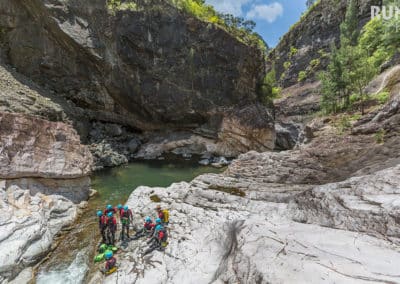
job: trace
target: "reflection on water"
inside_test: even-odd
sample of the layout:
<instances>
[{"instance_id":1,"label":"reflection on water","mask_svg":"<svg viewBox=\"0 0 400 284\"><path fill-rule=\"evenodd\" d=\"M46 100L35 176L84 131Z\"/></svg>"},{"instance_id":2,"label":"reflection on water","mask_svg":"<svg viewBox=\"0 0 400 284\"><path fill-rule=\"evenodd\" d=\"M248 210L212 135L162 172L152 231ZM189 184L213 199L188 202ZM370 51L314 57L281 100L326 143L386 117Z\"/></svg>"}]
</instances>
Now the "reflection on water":
<instances>
[{"instance_id":1,"label":"reflection on water","mask_svg":"<svg viewBox=\"0 0 400 284\"><path fill-rule=\"evenodd\" d=\"M162 161L135 162L123 167L108 169L95 173L92 178L92 188L98 191L98 194L90 200L87 208L81 218L78 219L70 232L65 235L56 249L51 255L50 259L43 264L39 269L37 277L37 283L58 283L62 284L75 283L83 283L86 275L89 270L93 270L93 265L92 261L99 238L97 227L96 209L103 209L109 203L115 206L119 203L124 204L127 199L134 189L141 185L166 187L174 182L189 181L195 177L204 173L216 173L222 170L211 167L199 166L196 162L182 160L172 162Z\"/></svg>"}]
</instances>

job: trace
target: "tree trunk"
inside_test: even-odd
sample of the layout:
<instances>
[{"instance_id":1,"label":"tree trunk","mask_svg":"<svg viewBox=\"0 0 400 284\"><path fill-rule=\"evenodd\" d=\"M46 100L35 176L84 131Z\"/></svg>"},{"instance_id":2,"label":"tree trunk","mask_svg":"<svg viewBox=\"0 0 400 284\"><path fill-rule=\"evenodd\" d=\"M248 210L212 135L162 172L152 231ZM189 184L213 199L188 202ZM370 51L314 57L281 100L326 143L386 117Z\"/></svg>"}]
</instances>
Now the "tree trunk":
<instances>
[{"instance_id":1,"label":"tree trunk","mask_svg":"<svg viewBox=\"0 0 400 284\"><path fill-rule=\"evenodd\" d=\"M363 115L365 114L364 109L364 102L365 98L363 92L362 87L359 87L359 90L361 98L361 114Z\"/></svg>"}]
</instances>

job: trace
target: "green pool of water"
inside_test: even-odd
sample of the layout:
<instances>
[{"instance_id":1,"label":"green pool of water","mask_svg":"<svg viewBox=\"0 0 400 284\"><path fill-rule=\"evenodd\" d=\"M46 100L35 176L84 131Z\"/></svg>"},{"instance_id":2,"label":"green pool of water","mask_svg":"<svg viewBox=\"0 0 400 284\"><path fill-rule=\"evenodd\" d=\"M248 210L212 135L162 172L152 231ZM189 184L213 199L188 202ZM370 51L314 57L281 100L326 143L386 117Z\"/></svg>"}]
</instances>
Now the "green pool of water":
<instances>
[{"instance_id":1,"label":"green pool of water","mask_svg":"<svg viewBox=\"0 0 400 284\"><path fill-rule=\"evenodd\" d=\"M96 269L92 261L100 237L97 226L96 210L100 209L104 209L107 204L111 204L115 206L119 203L124 204L134 189L141 185L166 187L175 182L185 181L189 181L199 175L206 173L217 173L223 170L210 167L199 166L198 162L182 160L174 160L172 161L155 161L137 162L121 167L103 170L95 173L92 177L92 187L99 193L89 200L88 205L83 214L72 227L68 233L64 234L57 247L51 255L49 259L38 268L38 272L37 283L71 284L84 283L85 277L81 275L86 275Z\"/></svg>"},{"instance_id":2,"label":"green pool of water","mask_svg":"<svg viewBox=\"0 0 400 284\"><path fill-rule=\"evenodd\" d=\"M116 205L119 203L124 203L135 188L142 185L151 186L158 186L165 187L170 185L175 182L186 181L190 181L197 176L206 173L218 173L222 170L210 167L199 166L196 162L183 160L184 161L172 161L174 162L160 161L136 162L123 167L108 169L98 172L92 177L92 187L99 192L90 202L90 208L103 207L109 203Z\"/></svg>"}]
</instances>

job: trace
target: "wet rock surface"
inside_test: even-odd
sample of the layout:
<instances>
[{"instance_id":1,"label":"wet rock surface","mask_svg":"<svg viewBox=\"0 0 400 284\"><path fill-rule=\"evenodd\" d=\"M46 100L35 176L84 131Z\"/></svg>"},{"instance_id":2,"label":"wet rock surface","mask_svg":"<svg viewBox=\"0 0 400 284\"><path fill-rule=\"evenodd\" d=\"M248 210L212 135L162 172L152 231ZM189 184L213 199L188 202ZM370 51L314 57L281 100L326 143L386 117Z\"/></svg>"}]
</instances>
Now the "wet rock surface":
<instances>
[{"instance_id":1,"label":"wet rock surface","mask_svg":"<svg viewBox=\"0 0 400 284\"><path fill-rule=\"evenodd\" d=\"M301 143L302 142L302 126L301 124L289 123L276 123L275 126L276 136L275 145L275 149L280 150L289 150L293 149L296 145Z\"/></svg>"},{"instance_id":2,"label":"wet rock surface","mask_svg":"<svg viewBox=\"0 0 400 284\"><path fill-rule=\"evenodd\" d=\"M1 229L0 244L0 248L2 252L2 257L0 261L0 280L13 279L24 268L33 265L42 259L52 247L56 235L66 226L71 224L78 215L78 208L73 202L60 194L53 187L51 193L48 192L44 193L20 186L25 184L18 184L4 180L0 180L0 211L1 215L0 224ZM72 187L68 187L69 194L73 193ZM84 191L81 184L79 190Z\"/></svg>"},{"instance_id":3,"label":"wet rock surface","mask_svg":"<svg viewBox=\"0 0 400 284\"><path fill-rule=\"evenodd\" d=\"M0 240L0 248L2 255L0 262L0 281L13 280L22 270L26 271L17 277L16 281L22 281L27 278L29 273L24 269L35 264L47 254L54 244L55 237L60 233L61 229L73 222L78 214L78 203L88 199L90 187L90 180L89 176L92 165L92 158L88 149L80 143L79 137L71 125L60 122L54 122L23 114L0 112L0 225L1 229Z\"/></svg>"}]
</instances>

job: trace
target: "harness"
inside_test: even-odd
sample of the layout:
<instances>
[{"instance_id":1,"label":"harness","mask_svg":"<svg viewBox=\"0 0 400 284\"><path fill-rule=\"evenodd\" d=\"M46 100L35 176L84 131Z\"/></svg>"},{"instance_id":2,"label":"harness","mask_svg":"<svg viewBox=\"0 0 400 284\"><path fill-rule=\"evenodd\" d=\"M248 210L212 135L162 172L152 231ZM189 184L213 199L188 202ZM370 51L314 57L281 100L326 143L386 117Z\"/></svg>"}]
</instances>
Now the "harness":
<instances>
[{"instance_id":1,"label":"harness","mask_svg":"<svg viewBox=\"0 0 400 284\"><path fill-rule=\"evenodd\" d=\"M101 229L105 229L107 225L107 218L105 216L101 216L99 219L99 225Z\"/></svg>"},{"instance_id":2,"label":"harness","mask_svg":"<svg viewBox=\"0 0 400 284\"><path fill-rule=\"evenodd\" d=\"M129 210L125 211L126 210L123 210L121 218L121 222L124 226L125 225L129 224L130 214Z\"/></svg>"},{"instance_id":3,"label":"harness","mask_svg":"<svg viewBox=\"0 0 400 284\"><path fill-rule=\"evenodd\" d=\"M108 218L107 222L107 226L110 228L108 229L115 230L116 226L115 222L113 221L115 220L113 216L112 218Z\"/></svg>"}]
</instances>

